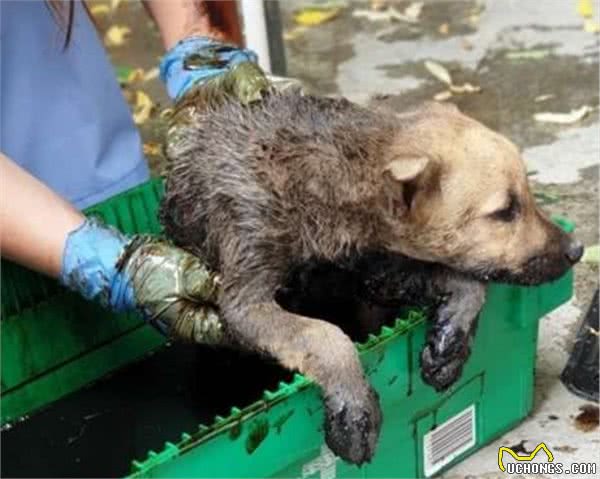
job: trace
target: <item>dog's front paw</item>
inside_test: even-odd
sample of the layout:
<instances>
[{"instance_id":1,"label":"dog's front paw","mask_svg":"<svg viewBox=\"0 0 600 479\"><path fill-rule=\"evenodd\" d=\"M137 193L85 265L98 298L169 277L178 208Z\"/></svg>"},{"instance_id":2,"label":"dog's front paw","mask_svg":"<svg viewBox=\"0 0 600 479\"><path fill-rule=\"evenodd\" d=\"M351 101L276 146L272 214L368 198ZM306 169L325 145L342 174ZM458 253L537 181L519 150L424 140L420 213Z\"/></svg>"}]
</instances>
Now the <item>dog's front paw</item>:
<instances>
[{"instance_id":1,"label":"dog's front paw","mask_svg":"<svg viewBox=\"0 0 600 479\"><path fill-rule=\"evenodd\" d=\"M334 454L351 463L359 465L370 461L374 453L379 435L382 420L382 416L377 393L369 386L363 394L356 394L355 390L343 388L339 388L325 398L326 412L325 439L328 446Z\"/></svg>"},{"instance_id":2,"label":"dog's front paw","mask_svg":"<svg viewBox=\"0 0 600 479\"><path fill-rule=\"evenodd\" d=\"M468 334L448 321L434 324L428 336L427 342L421 354L421 370L423 380L438 391L443 391L455 382L461 375L463 366L470 354L469 339Z\"/></svg>"}]
</instances>

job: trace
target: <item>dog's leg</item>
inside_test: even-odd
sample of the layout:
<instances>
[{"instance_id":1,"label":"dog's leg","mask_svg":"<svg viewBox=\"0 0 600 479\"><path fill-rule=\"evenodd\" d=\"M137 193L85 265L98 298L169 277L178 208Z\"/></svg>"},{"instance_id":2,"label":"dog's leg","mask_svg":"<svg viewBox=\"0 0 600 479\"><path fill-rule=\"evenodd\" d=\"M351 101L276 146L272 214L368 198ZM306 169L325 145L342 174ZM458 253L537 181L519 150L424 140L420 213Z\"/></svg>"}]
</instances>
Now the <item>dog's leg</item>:
<instances>
[{"instance_id":1,"label":"dog's leg","mask_svg":"<svg viewBox=\"0 0 600 479\"><path fill-rule=\"evenodd\" d=\"M485 300L486 288L485 284L446 270L440 272L432 278L430 289L434 291L437 296L442 291L445 297L435 312L429 326L426 343L421 355L422 376L425 382L429 384L439 391L446 389L457 380L470 353L471 342L475 332L477 319Z\"/></svg>"},{"instance_id":2,"label":"dog's leg","mask_svg":"<svg viewBox=\"0 0 600 479\"><path fill-rule=\"evenodd\" d=\"M253 303L246 303L244 291L226 289L221 302L221 308L228 331L234 339L250 349L267 354L289 369L297 370L315 380L322 390L325 404L325 439L332 451L344 459L356 464L360 464L370 460L374 452L381 424L381 413L377 395L366 380L353 342L336 326L320 320L312 319L285 311L266 295L256 303L256 289L251 284ZM267 283L259 279L261 288ZM246 283L242 289L248 291ZM229 284L244 284L237 282Z\"/></svg>"}]
</instances>

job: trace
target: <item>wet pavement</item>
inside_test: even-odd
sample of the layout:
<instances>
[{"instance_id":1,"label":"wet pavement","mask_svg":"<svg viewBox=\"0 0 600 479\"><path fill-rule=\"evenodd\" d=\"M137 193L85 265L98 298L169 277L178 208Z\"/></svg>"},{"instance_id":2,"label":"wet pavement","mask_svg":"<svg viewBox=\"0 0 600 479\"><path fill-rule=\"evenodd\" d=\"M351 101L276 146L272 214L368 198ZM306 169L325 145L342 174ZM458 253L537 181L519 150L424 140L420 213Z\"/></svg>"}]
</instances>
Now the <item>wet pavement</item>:
<instances>
[{"instance_id":1,"label":"wet pavement","mask_svg":"<svg viewBox=\"0 0 600 479\"><path fill-rule=\"evenodd\" d=\"M463 111L510 138L521 148L529 170L534 191L550 213L564 216L576 222L578 237L588 246L598 243L598 171L600 147L600 130L598 120L599 82L599 36L585 31L574 0L439 0L424 2L420 15L414 22L386 20L374 21L352 15L358 10L371 9L368 2L336 2L344 7L335 18L318 26L300 27L294 23L293 12L309 2L291 1L282 2L288 74L303 81L311 92L328 95L342 95L362 104L378 94L378 101L400 110L434 97L449 88L428 71L424 61L435 61L447 70L455 85L472 84L481 88L480 92L456 94L449 99ZM580 320L598 284L598 265L583 263L576 267L576 290L574 299L541 322L536 377L536 396L533 415L512 431L446 473L443 477L498 477L497 457L498 446L516 444L524 440L526 449L542 442L561 449L554 456L564 463L597 461L600 438L598 428L586 432L576 429L574 418L585 403L568 392L558 379L566 362ZM136 3L123 2L115 16L98 18L101 30L113 23L132 24L133 34L127 45L109 50L115 65L148 69L155 67L160 53L158 36ZM156 113L140 127L146 142L160 142L163 124L158 112L169 104L157 79L141 84L131 84L127 89L144 89L158 105ZM568 113L587 105L593 109L583 119L567 124L542 123L535 120L534 115L541 112ZM149 148L151 163L155 172L160 172L162 161L160 152ZM413 2L404 1L391 3L401 13Z\"/></svg>"}]
</instances>

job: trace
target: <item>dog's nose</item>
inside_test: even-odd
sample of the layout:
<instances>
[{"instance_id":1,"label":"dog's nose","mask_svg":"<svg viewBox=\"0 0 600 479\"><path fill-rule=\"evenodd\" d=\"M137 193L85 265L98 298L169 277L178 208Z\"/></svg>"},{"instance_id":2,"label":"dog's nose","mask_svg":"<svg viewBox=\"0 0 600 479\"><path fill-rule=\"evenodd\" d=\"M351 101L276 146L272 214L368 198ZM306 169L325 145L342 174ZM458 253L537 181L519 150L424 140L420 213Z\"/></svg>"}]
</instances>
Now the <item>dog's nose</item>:
<instances>
[{"instance_id":1,"label":"dog's nose","mask_svg":"<svg viewBox=\"0 0 600 479\"><path fill-rule=\"evenodd\" d=\"M584 250L584 246L578 241L572 241L566 250L565 254L570 263L573 264L577 263L581 258L583 254Z\"/></svg>"}]
</instances>

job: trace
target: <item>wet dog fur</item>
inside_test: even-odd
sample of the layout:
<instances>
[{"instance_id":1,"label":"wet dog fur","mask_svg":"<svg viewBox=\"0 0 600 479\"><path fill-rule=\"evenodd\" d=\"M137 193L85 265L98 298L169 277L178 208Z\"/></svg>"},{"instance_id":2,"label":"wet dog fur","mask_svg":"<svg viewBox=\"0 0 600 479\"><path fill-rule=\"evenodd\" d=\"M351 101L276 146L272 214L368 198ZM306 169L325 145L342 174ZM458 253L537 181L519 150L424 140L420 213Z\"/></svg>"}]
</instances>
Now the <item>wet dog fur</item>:
<instances>
[{"instance_id":1,"label":"wet dog fur","mask_svg":"<svg viewBox=\"0 0 600 479\"><path fill-rule=\"evenodd\" d=\"M170 163L160 218L167 233L177 244L197 254L222 274L223 288L219 303L227 335L241 348L262 353L314 379L322 389L326 414L326 442L336 454L357 465L369 460L374 453L382 418L377 395L366 380L352 341L338 326L323 320L319 310L307 311L291 292L304 288L305 297L323 298L323 292L310 287L315 277L348 287L339 290L338 304L359 296L368 307L390 308L398 304L425 301L436 305L422 357L423 378L439 390L455 381L467 356L477 317L485 298L485 284L491 280L533 285L559 277L581 256L581 246L549 221L537 207L528 186L525 168L516 148L509 141L451 107L432 103L401 115L360 107L342 99L331 99L291 94L271 94L260 103L245 107L231 100L190 113L190 119L168 140L167 151Z\"/></svg>"}]
</instances>

